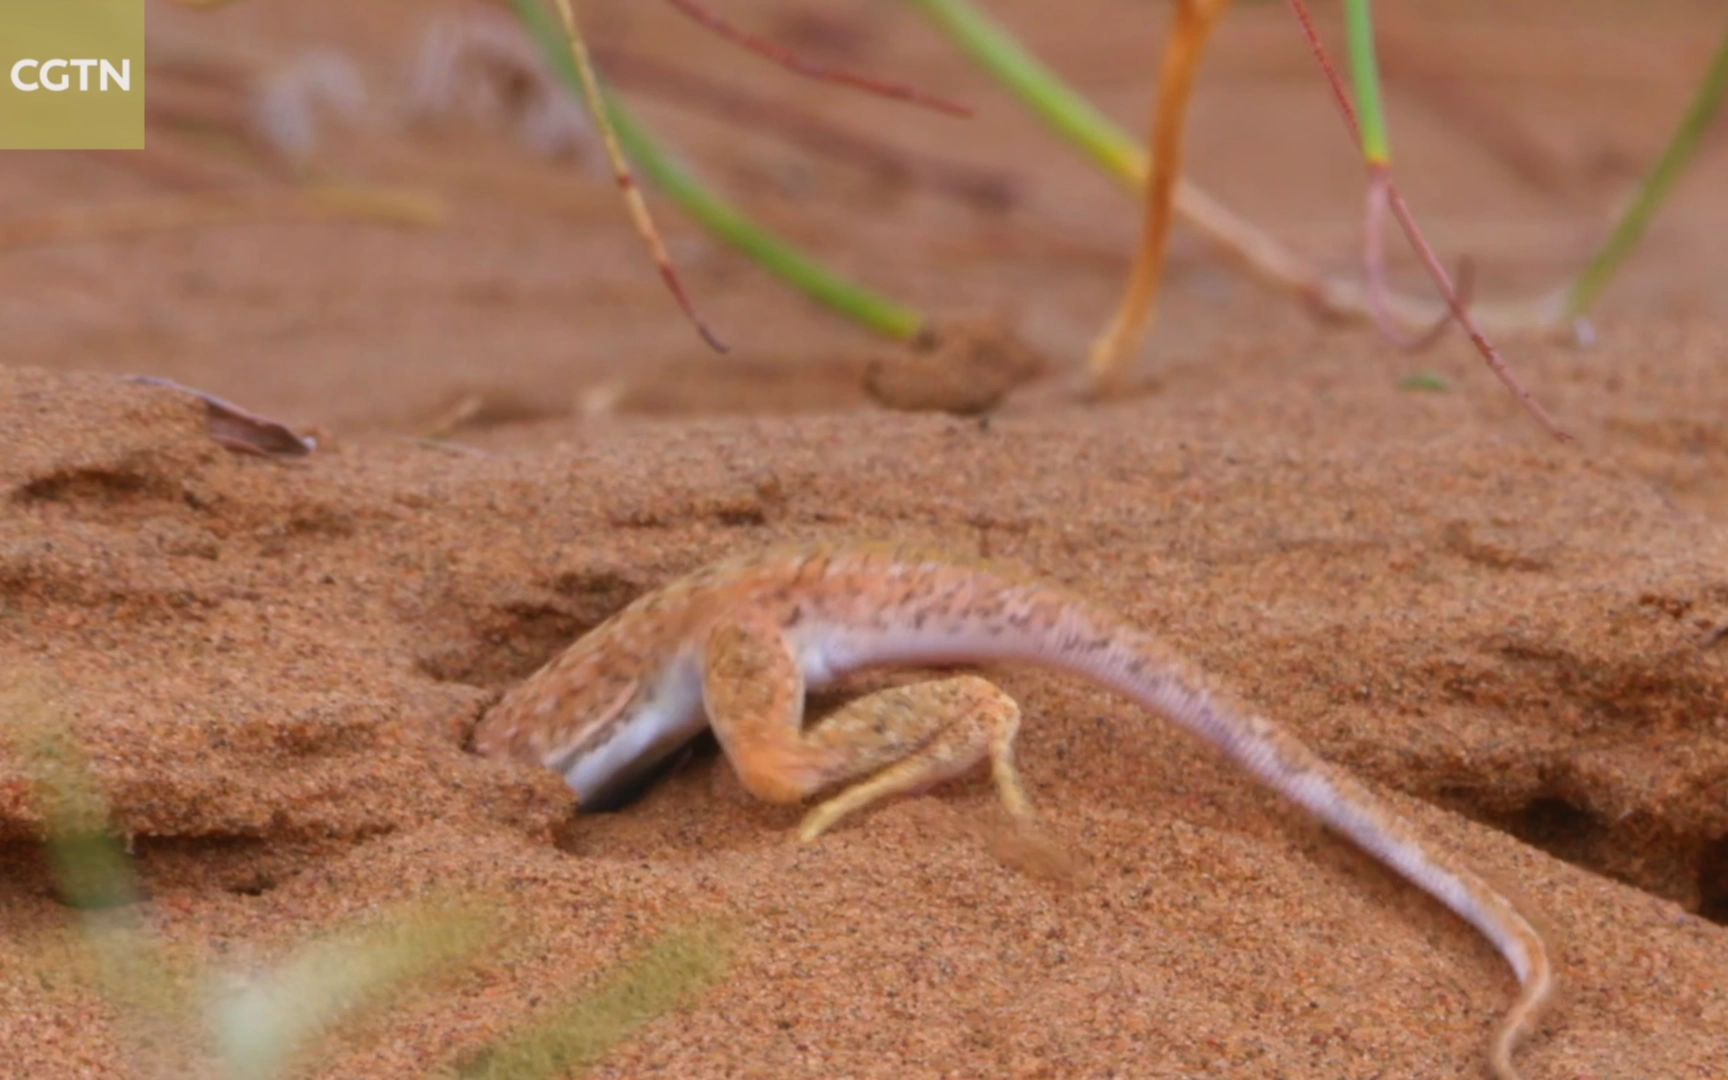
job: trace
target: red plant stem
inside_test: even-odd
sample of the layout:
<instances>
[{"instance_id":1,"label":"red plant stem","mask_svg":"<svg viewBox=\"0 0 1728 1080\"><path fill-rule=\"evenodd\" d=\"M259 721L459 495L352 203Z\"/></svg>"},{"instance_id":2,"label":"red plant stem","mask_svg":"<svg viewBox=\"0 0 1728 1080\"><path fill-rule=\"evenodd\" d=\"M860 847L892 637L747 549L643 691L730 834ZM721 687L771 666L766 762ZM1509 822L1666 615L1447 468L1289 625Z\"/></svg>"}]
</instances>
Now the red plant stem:
<instances>
[{"instance_id":1,"label":"red plant stem","mask_svg":"<svg viewBox=\"0 0 1728 1080\"><path fill-rule=\"evenodd\" d=\"M697 0L666 0L677 10L713 33L802 76L848 86L879 96L903 101L962 118L970 118L974 112L969 107L929 94L908 85L888 82L854 72L834 69L805 60L787 48L742 30L711 11Z\"/></svg>"},{"instance_id":2,"label":"red plant stem","mask_svg":"<svg viewBox=\"0 0 1728 1080\"><path fill-rule=\"evenodd\" d=\"M1452 315L1464 329L1492 372L1514 395L1526 411L1552 436L1564 442L1574 440L1523 385L1471 315L1447 271L1423 235L1391 174L1389 166L1370 164L1370 184L1375 182L1373 170L1381 169L1386 198L1408 241L1441 291ZM1358 149L1362 148L1360 125L1344 84L1332 63L1303 0L1287 0L1314 54L1321 67Z\"/></svg>"},{"instance_id":3,"label":"red plant stem","mask_svg":"<svg viewBox=\"0 0 1728 1080\"><path fill-rule=\"evenodd\" d=\"M1387 191L1392 212L1430 275L1439 286L1453 315L1462 326L1491 370L1517 398L1526 411L1554 437L1564 443L1575 440L1524 386L1476 322L1456 289L1448 272L1424 237L1399 189L1388 178Z\"/></svg>"},{"instance_id":4,"label":"red plant stem","mask_svg":"<svg viewBox=\"0 0 1728 1080\"><path fill-rule=\"evenodd\" d=\"M1384 218L1388 205L1389 174L1385 166L1372 166L1366 192L1363 259L1367 306L1374 321L1382 334L1397 347L1408 352L1418 352L1436 343L1452 323L1451 312L1444 312L1419 334L1409 335L1397 322L1389 307L1384 254ZM1468 260L1461 265L1458 290L1464 306L1468 307L1470 290L1468 271Z\"/></svg>"},{"instance_id":5,"label":"red plant stem","mask_svg":"<svg viewBox=\"0 0 1728 1080\"><path fill-rule=\"evenodd\" d=\"M1352 141L1360 148L1362 141L1359 120L1343 80L1332 63L1306 5L1300 0L1289 0L1290 6L1301 27L1312 52L1322 70L1351 134Z\"/></svg>"},{"instance_id":6,"label":"red plant stem","mask_svg":"<svg viewBox=\"0 0 1728 1080\"><path fill-rule=\"evenodd\" d=\"M684 288L670 255L654 223L651 211L634 178L629 161L623 151L613 119L570 0L556 0L556 7L569 55L593 120L602 140L617 188L639 235L648 248L665 283L687 318L710 348L719 353L727 352L728 348L700 317Z\"/></svg>"}]
</instances>

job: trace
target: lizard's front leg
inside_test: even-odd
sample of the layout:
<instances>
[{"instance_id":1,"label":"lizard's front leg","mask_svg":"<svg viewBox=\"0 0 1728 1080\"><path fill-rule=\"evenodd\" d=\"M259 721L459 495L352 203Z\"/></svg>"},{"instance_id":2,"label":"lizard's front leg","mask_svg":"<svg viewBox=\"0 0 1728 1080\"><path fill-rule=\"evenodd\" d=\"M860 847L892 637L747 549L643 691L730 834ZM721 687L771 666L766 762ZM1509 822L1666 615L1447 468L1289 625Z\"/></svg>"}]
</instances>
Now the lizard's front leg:
<instances>
[{"instance_id":1,"label":"lizard's front leg","mask_svg":"<svg viewBox=\"0 0 1728 1080\"><path fill-rule=\"evenodd\" d=\"M1030 806L1014 768L1012 752L1020 716L1017 704L993 684L976 676L963 676L884 690L850 702L807 731L803 728L804 682L791 648L779 626L762 619L717 625L704 643L704 701L715 736L748 790L771 801L794 802L828 785L863 776L868 777L815 807L799 829L800 840L812 840L845 815L891 795L916 790L957 775L988 757L1002 804L1016 817L1030 816Z\"/></svg>"}]
</instances>

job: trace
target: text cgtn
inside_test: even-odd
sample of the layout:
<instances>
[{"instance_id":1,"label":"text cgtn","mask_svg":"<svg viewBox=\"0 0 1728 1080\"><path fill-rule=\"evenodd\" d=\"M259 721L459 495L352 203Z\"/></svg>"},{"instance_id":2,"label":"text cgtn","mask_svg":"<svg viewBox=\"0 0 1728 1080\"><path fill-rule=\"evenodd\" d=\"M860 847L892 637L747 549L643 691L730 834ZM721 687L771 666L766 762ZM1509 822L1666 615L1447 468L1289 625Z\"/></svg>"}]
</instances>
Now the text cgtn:
<instances>
[{"instance_id":1,"label":"text cgtn","mask_svg":"<svg viewBox=\"0 0 1728 1080\"><path fill-rule=\"evenodd\" d=\"M107 92L112 89L130 93L131 86L130 59L119 60L118 66L107 60L80 58L81 59L18 60L10 69L11 86L22 92L31 93L41 90L56 93L73 91L82 92Z\"/></svg>"}]
</instances>

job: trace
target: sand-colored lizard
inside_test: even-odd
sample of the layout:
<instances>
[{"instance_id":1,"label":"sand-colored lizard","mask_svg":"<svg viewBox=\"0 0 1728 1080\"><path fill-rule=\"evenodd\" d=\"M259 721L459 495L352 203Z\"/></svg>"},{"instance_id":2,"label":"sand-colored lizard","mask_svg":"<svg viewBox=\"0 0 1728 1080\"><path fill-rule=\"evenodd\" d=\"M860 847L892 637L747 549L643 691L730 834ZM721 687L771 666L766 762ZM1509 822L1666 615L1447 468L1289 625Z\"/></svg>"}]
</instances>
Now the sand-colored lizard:
<instances>
[{"instance_id":1,"label":"sand-colored lizard","mask_svg":"<svg viewBox=\"0 0 1728 1080\"><path fill-rule=\"evenodd\" d=\"M1068 673L1123 695L1204 738L1271 788L1294 801L1472 924L1501 952L1522 986L1490 1042L1489 1065L1500 1080L1514 1080L1513 1047L1530 1029L1557 985L1548 946L1534 925L1500 892L1425 841L1368 789L1266 719L1232 702L1153 636L1079 596L1010 570L888 546L848 545L780 550L717 564L647 594L575 642L492 708L475 730L475 748L485 755L528 761L561 772L583 805L605 800L709 726L748 791L773 802L794 803L830 786L855 781L815 807L800 826L799 838L811 841L846 814L893 794L919 789L989 761L1002 803L1017 818L1032 814L1012 760L1020 713L1015 702L990 682L968 675L884 690L852 701L810 727L803 726L806 693L862 668L1018 661Z\"/></svg>"}]
</instances>

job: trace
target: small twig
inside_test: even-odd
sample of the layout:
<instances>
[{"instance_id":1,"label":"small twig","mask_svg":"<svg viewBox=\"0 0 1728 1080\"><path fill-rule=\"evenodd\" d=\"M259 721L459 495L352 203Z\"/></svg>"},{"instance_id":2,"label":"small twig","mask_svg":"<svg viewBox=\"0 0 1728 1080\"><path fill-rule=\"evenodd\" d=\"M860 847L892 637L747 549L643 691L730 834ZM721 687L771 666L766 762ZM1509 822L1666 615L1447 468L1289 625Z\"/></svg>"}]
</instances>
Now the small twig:
<instances>
[{"instance_id":1,"label":"small twig","mask_svg":"<svg viewBox=\"0 0 1728 1080\"><path fill-rule=\"evenodd\" d=\"M1407 239L1440 289L1454 318L1463 326L1470 339L1493 373L1515 396L1527 412L1556 439L1562 442L1574 442L1574 437L1562 428L1542 404L1527 390L1477 323L1444 265L1427 242L1397 186L1389 182L1388 189L1391 209Z\"/></svg>"},{"instance_id":2,"label":"small twig","mask_svg":"<svg viewBox=\"0 0 1728 1080\"><path fill-rule=\"evenodd\" d=\"M1361 128L1344 82L1321 43L1321 38L1309 12L1304 4L1292 3L1291 7L1309 44L1314 57L1322 69L1327 84L1351 134L1352 141L1361 146Z\"/></svg>"},{"instance_id":3,"label":"small twig","mask_svg":"<svg viewBox=\"0 0 1728 1080\"><path fill-rule=\"evenodd\" d=\"M1384 248L1384 217L1389 204L1384 170L1371 170L1367 188L1364 221L1364 268L1368 302L1377 327L1383 336L1400 349L1413 353L1425 350L1440 340L1453 321L1450 311L1442 312L1423 330L1413 335L1407 332L1392 314L1390 303L1390 289L1386 279ZM1474 283L1473 263L1467 257L1459 259L1458 290L1464 306L1469 307Z\"/></svg>"},{"instance_id":4,"label":"small twig","mask_svg":"<svg viewBox=\"0 0 1728 1080\"><path fill-rule=\"evenodd\" d=\"M1406 333L1393 313L1389 287L1385 279L1383 220L1388 204L1389 169L1371 163L1365 195L1363 264L1366 307L1371 319L1383 336L1400 348L1411 349L1414 344L1430 338L1437 340L1452 320L1450 310L1443 310L1415 339ZM1318 33L1306 8L1297 4L1293 8L1353 140L1360 148L1364 142L1362 127L1342 78L1326 52L1318 46Z\"/></svg>"},{"instance_id":5,"label":"small twig","mask_svg":"<svg viewBox=\"0 0 1728 1080\"><path fill-rule=\"evenodd\" d=\"M698 316L684 288L620 146L616 130L572 7L572 0L553 0L561 20L570 58L574 64L585 100L600 132L616 183L636 230L649 250L668 289L705 342L717 352L726 353L727 347Z\"/></svg>"},{"instance_id":6,"label":"small twig","mask_svg":"<svg viewBox=\"0 0 1728 1080\"><path fill-rule=\"evenodd\" d=\"M927 93L905 84L892 83L850 71L835 69L808 61L785 47L739 29L695 0L666 0L677 10L710 31L801 76L847 86L879 96L907 102L960 118L970 118L974 113L970 108Z\"/></svg>"}]
</instances>

